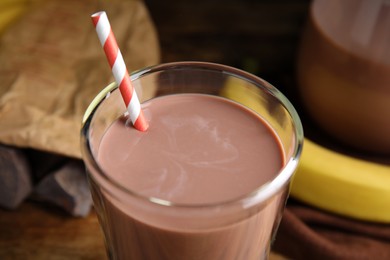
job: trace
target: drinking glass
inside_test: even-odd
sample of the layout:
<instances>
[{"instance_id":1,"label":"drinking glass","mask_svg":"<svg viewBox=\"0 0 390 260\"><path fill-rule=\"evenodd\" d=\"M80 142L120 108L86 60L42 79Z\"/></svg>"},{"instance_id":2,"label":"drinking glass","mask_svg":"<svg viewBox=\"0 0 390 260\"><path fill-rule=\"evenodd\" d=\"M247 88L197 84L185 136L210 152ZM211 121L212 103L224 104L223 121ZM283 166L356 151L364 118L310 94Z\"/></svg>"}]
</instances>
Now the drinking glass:
<instances>
[{"instance_id":1,"label":"drinking glass","mask_svg":"<svg viewBox=\"0 0 390 260\"><path fill-rule=\"evenodd\" d=\"M85 113L81 135L81 146L95 208L100 225L103 232L108 255L110 259L224 259L265 259L269 256L270 247L280 221L289 191L290 182L299 160L303 142L303 130L298 114L285 96L265 80L244 71L224 65L202 62L177 62L153 66L133 73L131 79L141 102L160 96L182 93L199 93L220 96L238 102L259 114L273 129L280 139L285 163L276 176L270 181L242 197L226 202L196 205L177 204L173 202L156 198L143 196L117 182L104 172L96 159L102 137L112 122L127 112L116 83L112 83L102 90L92 102ZM262 165L257 165L260 172Z\"/></svg>"}]
</instances>

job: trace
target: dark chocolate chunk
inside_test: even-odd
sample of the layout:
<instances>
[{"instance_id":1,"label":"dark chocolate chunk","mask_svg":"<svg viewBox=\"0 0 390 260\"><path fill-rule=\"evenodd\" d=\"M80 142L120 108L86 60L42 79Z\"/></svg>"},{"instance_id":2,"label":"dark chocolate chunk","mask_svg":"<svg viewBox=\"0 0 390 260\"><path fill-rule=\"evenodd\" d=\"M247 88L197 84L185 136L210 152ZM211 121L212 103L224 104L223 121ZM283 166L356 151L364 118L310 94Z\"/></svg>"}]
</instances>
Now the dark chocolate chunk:
<instances>
[{"instance_id":1,"label":"dark chocolate chunk","mask_svg":"<svg viewBox=\"0 0 390 260\"><path fill-rule=\"evenodd\" d=\"M14 209L18 207L30 193L32 190L32 184L30 166L26 157L23 150L13 147L2 145L0 145L0 206L7 209Z\"/></svg>"},{"instance_id":2,"label":"dark chocolate chunk","mask_svg":"<svg viewBox=\"0 0 390 260\"><path fill-rule=\"evenodd\" d=\"M85 169L83 163L77 160L70 160L70 162L65 164L64 166L49 174L43 179L39 183L36 188L34 193L34 197L43 201L49 202L60 207L73 216L86 216L90 211L92 205L92 201L85 173Z\"/></svg>"}]
</instances>

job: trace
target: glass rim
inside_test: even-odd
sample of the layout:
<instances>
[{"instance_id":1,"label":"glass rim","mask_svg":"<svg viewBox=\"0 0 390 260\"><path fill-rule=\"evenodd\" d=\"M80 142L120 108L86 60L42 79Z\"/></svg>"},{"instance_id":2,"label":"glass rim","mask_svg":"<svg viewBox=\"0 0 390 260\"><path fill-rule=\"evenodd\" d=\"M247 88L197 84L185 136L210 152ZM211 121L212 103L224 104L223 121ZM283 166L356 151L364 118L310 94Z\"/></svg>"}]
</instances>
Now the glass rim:
<instances>
[{"instance_id":1,"label":"glass rim","mask_svg":"<svg viewBox=\"0 0 390 260\"><path fill-rule=\"evenodd\" d=\"M89 133L89 127L96 111L109 94L118 89L117 83L113 82L108 85L100 92L97 95L89 105L83 117L81 132L81 148L84 160L88 159L90 164L102 179L128 195L144 201L153 203L157 205L179 208L204 208L217 207L238 204L242 205L246 208L264 201L271 197L282 189L288 182L293 175L297 167L302 152L304 136L302 124L297 112L288 99L275 87L263 79L243 70L229 66L210 62L190 61L164 63L152 66L133 72L130 76L133 81L153 73L174 69L194 68L212 70L234 76L249 81L256 86L260 88L265 89L281 103L288 113L292 120L295 139L293 150L291 157L286 159L285 165L279 171L275 177L252 191L244 194L236 198L218 202L206 203L177 203L154 197L145 196L127 188L116 181L104 172L98 164L92 152L90 142L88 137ZM93 175L88 173L93 179L99 183Z\"/></svg>"}]
</instances>

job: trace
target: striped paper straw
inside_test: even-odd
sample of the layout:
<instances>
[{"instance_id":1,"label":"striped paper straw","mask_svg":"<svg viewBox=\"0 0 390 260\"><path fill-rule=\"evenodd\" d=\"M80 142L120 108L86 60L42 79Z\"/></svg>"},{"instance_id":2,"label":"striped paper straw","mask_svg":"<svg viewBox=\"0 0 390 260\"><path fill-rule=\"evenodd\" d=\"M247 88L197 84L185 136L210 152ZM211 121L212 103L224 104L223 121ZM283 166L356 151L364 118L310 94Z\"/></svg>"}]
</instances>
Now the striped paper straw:
<instances>
[{"instance_id":1,"label":"striped paper straw","mask_svg":"<svg viewBox=\"0 0 390 260\"><path fill-rule=\"evenodd\" d=\"M112 71L113 75L118 86L128 111L130 119L137 130L146 131L148 127L148 124L143 114L139 100L130 80L129 74L120 51L116 40L107 17L106 12L102 11L94 14L91 17L101 44L103 48Z\"/></svg>"}]
</instances>

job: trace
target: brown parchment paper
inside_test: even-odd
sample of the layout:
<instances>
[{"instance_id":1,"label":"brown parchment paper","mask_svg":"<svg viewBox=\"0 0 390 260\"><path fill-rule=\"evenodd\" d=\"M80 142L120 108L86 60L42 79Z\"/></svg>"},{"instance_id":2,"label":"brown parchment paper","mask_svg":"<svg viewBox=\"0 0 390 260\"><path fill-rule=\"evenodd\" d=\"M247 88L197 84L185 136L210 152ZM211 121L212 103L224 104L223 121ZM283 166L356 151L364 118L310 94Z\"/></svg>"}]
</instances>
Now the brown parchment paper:
<instances>
[{"instance_id":1,"label":"brown parchment paper","mask_svg":"<svg viewBox=\"0 0 390 260\"><path fill-rule=\"evenodd\" d=\"M129 72L159 63L159 49L156 31L144 3L136 0L111 1L73 0L50 0L36 6L27 13L16 23L7 29L0 39L0 143L21 147L27 147L77 158L81 157L79 145L81 121L86 108L99 91L114 80L90 18L91 13L102 10L106 11Z\"/></svg>"}]
</instances>

